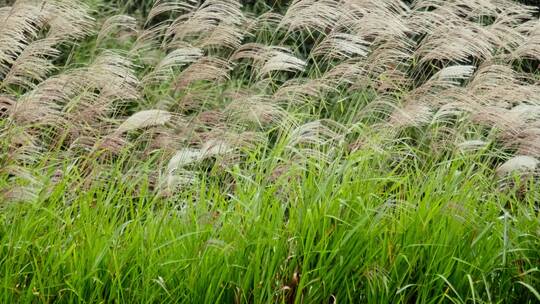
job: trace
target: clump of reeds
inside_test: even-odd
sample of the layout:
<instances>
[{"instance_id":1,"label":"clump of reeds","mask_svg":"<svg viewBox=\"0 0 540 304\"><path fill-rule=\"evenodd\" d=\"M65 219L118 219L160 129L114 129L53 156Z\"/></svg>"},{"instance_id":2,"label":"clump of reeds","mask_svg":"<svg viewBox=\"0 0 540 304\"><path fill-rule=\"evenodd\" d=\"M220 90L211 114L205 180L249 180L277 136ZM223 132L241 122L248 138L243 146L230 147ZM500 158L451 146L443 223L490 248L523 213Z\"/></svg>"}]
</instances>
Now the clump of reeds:
<instances>
[{"instance_id":1,"label":"clump of reeds","mask_svg":"<svg viewBox=\"0 0 540 304\"><path fill-rule=\"evenodd\" d=\"M538 157L540 153L540 87L535 75L520 70L520 62L540 60L540 23L533 16L533 9L508 0L459 0L445 1L419 0L409 4L403 1L317 0L294 0L283 15L270 11L259 17L246 13L238 0L177 1L157 0L144 21L122 14L95 21L88 6L77 0L35 1L27 0L0 9L0 113L2 121L1 136L7 150L0 165L3 171L34 194L39 188L26 167L44 160L59 164L66 161L86 163L90 160L109 165L127 150L134 158L160 154L156 170L156 189L175 189L176 183L193 182L197 170L182 168L215 156L237 155L231 158L238 162L240 150L263 146L269 149L282 143L284 163L305 159L329 160L352 142L357 142L353 130L364 121L370 121L390 142L399 143L411 127L432 138L432 149L443 149L450 141L459 147L467 147L467 141L495 142L521 157ZM347 121L325 117L325 109L337 102L347 108L358 92L372 92L375 98L349 115ZM69 60L77 44L90 41L94 46L85 50L88 61L80 66ZM491 131L488 138L465 131L479 128ZM6 197L15 198L25 190L4 190ZM268 140L277 133L284 138Z\"/></svg>"}]
</instances>

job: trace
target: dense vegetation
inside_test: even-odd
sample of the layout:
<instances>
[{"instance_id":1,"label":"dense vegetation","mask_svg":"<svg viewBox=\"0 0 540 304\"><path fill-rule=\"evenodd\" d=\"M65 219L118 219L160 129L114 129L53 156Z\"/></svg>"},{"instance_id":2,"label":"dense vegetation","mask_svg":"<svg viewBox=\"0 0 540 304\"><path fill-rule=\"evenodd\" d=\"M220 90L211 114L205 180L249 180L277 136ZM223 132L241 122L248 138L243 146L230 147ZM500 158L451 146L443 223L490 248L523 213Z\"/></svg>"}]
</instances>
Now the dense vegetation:
<instances>
[{"instance_id":1,"label":"dense vegetation","mask_svg":"<svg viewBox=\"0 0 540 304\"><path fill-rule=\"evenodd\" d=\"M21 0L2 3L0 16L0 302L253 303L537 303L540 299L540 190L538 186L540 146L540 23L536 8L508 0L299 0L291 1L183 0L133 1Z\"/></svg>"}]
</instances>

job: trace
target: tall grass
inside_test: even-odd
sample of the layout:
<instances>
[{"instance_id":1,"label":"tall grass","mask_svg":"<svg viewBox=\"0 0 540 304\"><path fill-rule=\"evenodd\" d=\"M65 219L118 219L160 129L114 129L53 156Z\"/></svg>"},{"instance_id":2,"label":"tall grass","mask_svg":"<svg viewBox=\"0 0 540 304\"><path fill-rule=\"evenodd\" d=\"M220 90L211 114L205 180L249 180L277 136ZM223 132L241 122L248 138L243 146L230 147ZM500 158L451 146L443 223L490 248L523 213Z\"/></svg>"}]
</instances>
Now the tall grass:
<instances>
[{"instance_id":1,"label":"tall grass","mask_svg":"<svg viewBox=\"0 0 540 304\"><path fill-rule=\"evenodd\" d=\"M75 173L62 179L47 200L8 206L2 214L2 302L116 302L328 302L357 302L380 303L411 302L465 302L533 303L537 300L539 245L537 236L538 217L533 215L538 192L518 202L513 195L492 192L488 170L474 168L479 165L476 158L461 158L408 170L407 175L385 171L386 157L377 153L361 152L351 156L343 163L321 168L313 167L277 184L270 184L267 177L232 174L237 190L234 195L226 195L217 185L214 174L208 175L196 191L187 190L166 201L151 195L144 180L138 190L133 183L122 181L124 175L117 170L110 181L77 193L68 203L63 194L82 178ZM264 170L272 160L268 158L251 164L255 171Z\"/></svg>"},{"instance_id":2,"label":"tall grass","mask_svg":"<svg viewBox=\"0 0 540 304\"><path fill-rule=\"evenodd\" d=\"M296 0L287 5L258 2L244 6L236 0L172 1L113 4L103 1L21 0L0 9L0 252L1 302L128 302L435 303L533 303L540 300L540 231L538 179L540 146L540 83L535 66L540 58L540 24L533 8L506 0L399 1L395 0Z\"/></svg>"}]
</instances>

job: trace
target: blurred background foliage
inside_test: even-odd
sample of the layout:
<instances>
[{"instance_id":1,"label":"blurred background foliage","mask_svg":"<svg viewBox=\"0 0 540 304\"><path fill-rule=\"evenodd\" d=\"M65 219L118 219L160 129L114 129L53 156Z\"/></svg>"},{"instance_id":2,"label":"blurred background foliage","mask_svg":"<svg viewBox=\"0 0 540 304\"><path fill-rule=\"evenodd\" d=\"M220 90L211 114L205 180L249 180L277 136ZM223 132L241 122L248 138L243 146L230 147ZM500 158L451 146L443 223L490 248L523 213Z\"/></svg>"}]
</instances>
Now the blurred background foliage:
<instances>
[{"instance_id":1,"label":"blurred background foliage","mask_svg":"<svg viewBox=\"0 0 540 304\"><path fill-rule=\"evenodd\" d=\"M85 0L90 5L99 7L103 9L120 11L125 13L141 15L145 15L153 5L154 0ZM242 4L247 7L251 7L253 11L266 10L270 8L279 11L290 4L293 0L241 0ZM540 10L540 0L515 0L516 1L528 5L538 7ZM0 0L0 7L13 4L16 0ZM402 0L406 2L412 2L415 0Z\"/></svg>"}]
</instances>

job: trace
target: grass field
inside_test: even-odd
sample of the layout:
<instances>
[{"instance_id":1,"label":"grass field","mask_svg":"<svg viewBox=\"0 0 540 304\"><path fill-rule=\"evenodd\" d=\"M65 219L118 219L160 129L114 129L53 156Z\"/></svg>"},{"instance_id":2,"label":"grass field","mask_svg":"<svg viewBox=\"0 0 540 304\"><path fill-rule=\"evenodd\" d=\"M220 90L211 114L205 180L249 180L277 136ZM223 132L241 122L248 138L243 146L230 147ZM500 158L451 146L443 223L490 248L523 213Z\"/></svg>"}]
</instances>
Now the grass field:
<instances>
[{"instance_id":1,"label":"grass field","mask_svg":"<svg viewBox=\"0 0 540 304\"><path fill-rule=\"evenodd\" d=\"M538 303L540 299L540 98L540 23L536 9L511 0L304 0L288 1L184 0L136 1L18 0L0 4L0 303Z\"/></svg>"}]
</instances>

